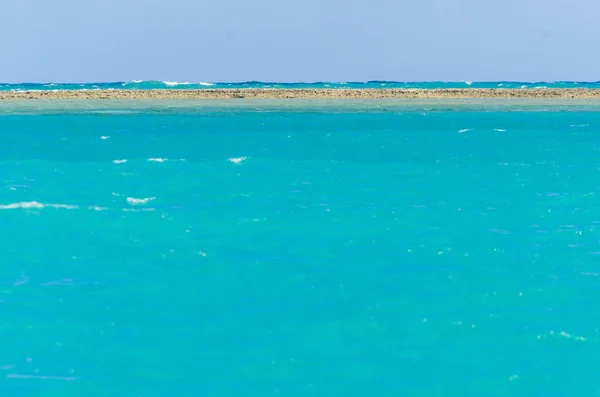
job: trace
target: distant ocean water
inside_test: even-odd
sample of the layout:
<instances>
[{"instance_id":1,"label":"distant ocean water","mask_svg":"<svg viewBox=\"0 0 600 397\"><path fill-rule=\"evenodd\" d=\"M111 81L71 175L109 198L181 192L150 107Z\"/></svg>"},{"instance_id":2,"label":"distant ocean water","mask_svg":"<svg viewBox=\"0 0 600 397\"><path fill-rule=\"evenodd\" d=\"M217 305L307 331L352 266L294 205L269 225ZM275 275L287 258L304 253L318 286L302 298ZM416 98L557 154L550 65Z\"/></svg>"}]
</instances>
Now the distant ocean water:
<instances>
[{"instance_id":1,"label":"distant ocean water","mask_svg":"<svg viewBox=\"0 0 600 397\"><path fill-rule=\"evenodd\" d=\"M285 101L227 102L181 102L173 108L162 102L112 102L100 111L92 101L53 107L36 101L24 108L10 103L0 106L0 393L7 396L97 397L228 396L586 396L600 393L597 361L600 354L600 309L597 303L600 279L600 217L598 173L600 169L600 105L519 105L506 101L373 101L354 104L310 101L300 106Z\"/></svg>"},{"instance_id":2,"label":"distant ocean water","mask_svg":"<svg viewBox=\"0 0 600 397\"><path fill-rule=\"evenodd\" d=\"M600 88L600 82L513 82L509 81L487 82L472 82L468 81L454 82L405 82L383 81L351 82L329 82L295 83L259 82L256 81L233 83L215 82L190 82L160 81L145 81L137 80L129 82L87 83L22 83L16 84L0 83L0 91L47 90L86 90L109 89L206 89L227 88L231 89L248 88L312 88L316 89L329 88L395 88L404 89L417 88L424 89L481 88Z\"/></svg>"}]
</instances>

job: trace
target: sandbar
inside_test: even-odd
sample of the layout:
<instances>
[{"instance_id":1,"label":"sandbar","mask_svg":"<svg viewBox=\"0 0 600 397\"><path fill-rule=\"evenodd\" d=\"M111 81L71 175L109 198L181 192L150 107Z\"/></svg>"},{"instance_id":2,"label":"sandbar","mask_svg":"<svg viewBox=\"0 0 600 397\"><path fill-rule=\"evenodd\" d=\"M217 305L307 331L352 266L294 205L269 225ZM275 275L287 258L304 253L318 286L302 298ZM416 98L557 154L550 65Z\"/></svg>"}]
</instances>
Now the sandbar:
<instances>
[{"instance_id":1,"label":"sandbar","mask_svg":"<svg viewBox=\"0 0 600 397\"><path fill-rule=\"evenodd\" d=\"M266 88L248 88L246 89L158 89L136 90L132 89L64 90L0 91L0 100L76 99L230 99L242 99L246 98L267 99L439 99L449 98L451 99L504 98L566 99L575 98L600 98L600 89L588 88L527 88L523 89L495 88L426 89L288 89Z\"/></svg>"}]
</instances>

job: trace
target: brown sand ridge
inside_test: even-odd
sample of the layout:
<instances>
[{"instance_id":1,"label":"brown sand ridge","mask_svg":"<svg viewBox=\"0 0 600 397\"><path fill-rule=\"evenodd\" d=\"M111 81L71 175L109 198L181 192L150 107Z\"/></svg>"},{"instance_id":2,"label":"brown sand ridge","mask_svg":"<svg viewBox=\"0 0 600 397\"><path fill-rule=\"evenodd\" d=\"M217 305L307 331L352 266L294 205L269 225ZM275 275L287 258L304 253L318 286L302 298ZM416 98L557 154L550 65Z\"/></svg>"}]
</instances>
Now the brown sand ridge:
<instances>
[{"instance_id":1,"label":"brown sand ridge","mask_svg":"<svg viewBox=\"0 0 600 397\"><path fill-rule=\"evenodd\" d=\"M540 99L551 98L600 98L600 89L579 88L571 89L564 88L502 89L498 88L484 89L471 88L459 89L287 89L251 88L249 89L198 89L194 90L178 89L122 90L92 90L38 91L0 91L0 100L71 99L224 99L247 98L281 99L286 98L313 99L370 99L453 98L536 98Z\"/></svg>"}]
</instances>

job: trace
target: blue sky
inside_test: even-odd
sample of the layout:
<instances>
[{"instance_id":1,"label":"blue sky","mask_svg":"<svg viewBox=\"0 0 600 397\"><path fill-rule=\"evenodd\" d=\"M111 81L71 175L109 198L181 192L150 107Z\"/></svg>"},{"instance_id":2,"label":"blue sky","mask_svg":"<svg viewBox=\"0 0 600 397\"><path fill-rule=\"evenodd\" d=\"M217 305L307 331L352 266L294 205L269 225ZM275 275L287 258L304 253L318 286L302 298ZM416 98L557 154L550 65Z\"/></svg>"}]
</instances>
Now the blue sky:
<instances>
[{"instance_id":1,"label":"blue sky","mask_svg":"<svg viewBox=\"0 0 600 397\"><path fill-rule=\"evenodd\" d=\"M183 81L349 81L380 80L418 81L443 80L518 80L522 81L561 80L600 80L600 52L597 48L600 35L600 1L596 0L328 0L54 0L0 0L0 82L128 81L136 79Z\"/></svg>"}]
</instances>

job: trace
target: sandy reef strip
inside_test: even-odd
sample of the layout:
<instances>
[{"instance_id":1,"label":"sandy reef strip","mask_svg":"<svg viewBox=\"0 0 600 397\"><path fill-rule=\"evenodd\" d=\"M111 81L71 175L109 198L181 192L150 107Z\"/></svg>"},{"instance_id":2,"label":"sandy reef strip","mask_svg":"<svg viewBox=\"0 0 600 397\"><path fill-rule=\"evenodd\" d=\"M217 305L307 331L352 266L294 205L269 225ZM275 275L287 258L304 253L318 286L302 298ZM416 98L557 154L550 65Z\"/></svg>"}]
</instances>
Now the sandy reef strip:
<instances>
[{"instance_id":1,"label":"sandy reef strip","mask_svg":"<svg viewBox=\"0 0 600 397\"><path fill-rule=\"evenodd\" d=\"M179 89L121 90L103 90L23 91L0 91L0 100L71 99L221 99L252 98L279 99L288 98L311 99L378 99L445 98L536 98L540 99L549 98L600 98L600 89L579 88L573 89L569 88L487 89L468 88L462 89L276 89L260 88L258 89L197 89L193 90Z\"/></svg>"}]
</instances>

